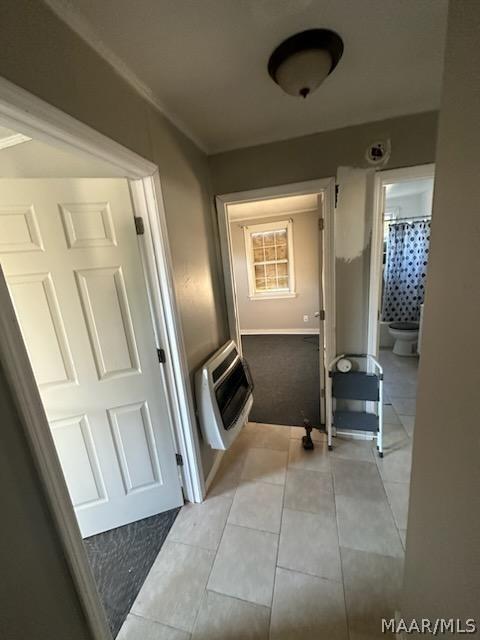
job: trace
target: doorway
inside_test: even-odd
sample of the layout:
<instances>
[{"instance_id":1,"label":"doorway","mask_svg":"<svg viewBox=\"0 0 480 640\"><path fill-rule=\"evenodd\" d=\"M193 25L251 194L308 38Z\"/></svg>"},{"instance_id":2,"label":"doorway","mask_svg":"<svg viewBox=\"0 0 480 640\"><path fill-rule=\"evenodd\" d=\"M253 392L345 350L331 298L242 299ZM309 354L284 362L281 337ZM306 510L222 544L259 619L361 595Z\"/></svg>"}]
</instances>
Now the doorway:
<instances>
[{"instance_id":1,"label":"doorway","mask_svg":"<svg viewBox=\"0 0 480 640\"><path fill-rule=\"evenodd\" d=\"M428 275L428 264L434 180L434 165L428 165L378 173L376 179L375 208L373 222L370 286L369 329L369 351L377 357L383 367L384 379L384 434L385 456L378 464L383 478L387 496L402 539L406 537L410 479L411 456L415 424L418 367L421 356L423 304Z\"/></svg>"},{"instance_id":2,"label":"doorway","mask_svg":"<svg viewBox=\"0 0 480 640\"><path fill-rule=\"evenodd\" d=\"M19 89L2 84L0 136L10 139L0 150L0 263L7 282L1 281L2 313L2 360L25 412L25 432L42 475L62 543L91 626L100 639L115 635L151 565L184 498L201 501L203 491L194 423L191 419L191 399L184 384L183 354L173 291L159 180L154 166ZM116 575L105 573L105 566L116 569ZM26 346L31 369L22 355ZM102 612L97 589L105 606Z\"/></svg>"},{"instance_id":3,"label":"doorway","mask_svg":"<svg viewBox=\"0 0 480 640\"><path fill-rule=\"evenodd\" d=\"M307 422L313 427L322 428L325 416L324 397L325 365L334 351L333 338L334 311L332 302L333 294L333 234L331 215L333 181L325 180L221 196L217 200L231 337L236 341L250 367L255 388L250 422L273 425L300 426Z\"/></svg>"}]
</instances>

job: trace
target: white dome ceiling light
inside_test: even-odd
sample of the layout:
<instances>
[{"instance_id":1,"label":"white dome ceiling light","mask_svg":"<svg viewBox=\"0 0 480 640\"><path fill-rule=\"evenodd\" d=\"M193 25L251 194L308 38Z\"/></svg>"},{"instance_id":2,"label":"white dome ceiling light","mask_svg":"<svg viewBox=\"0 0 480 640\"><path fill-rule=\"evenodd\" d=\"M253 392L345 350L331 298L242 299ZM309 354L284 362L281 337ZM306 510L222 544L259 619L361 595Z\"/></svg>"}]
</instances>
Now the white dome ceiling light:
<instances>
[{"instance_id":1,"label":"white dome ceiling light","mask_svg":"<svg viewBox=\"0 0 480 640\"><path fill-rule=\"evenodd\" d=\"M268 65L268 71L273 80L288 94L305 98L318 88L329 74L335 69L343 53L343 42L339 35L329 29L311 29L293 35L280 44L271 54Z\"/></svg>"}]
</instances>

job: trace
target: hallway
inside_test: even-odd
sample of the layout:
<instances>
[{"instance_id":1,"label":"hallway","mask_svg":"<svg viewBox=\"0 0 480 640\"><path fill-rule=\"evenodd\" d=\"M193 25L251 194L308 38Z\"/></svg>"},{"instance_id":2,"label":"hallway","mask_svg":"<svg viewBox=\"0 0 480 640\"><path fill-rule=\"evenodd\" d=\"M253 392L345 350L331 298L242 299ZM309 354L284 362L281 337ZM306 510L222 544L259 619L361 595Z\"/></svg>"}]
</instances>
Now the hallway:
<instances>
[{"instance_id":1,"label":"hallway","mask_svg":"<svg viewBox=\"0 0 480 640\"><path fill-rule=\"evenodd\" d=\"M386 371L385 456L382 461L375 454L375 442L335 438L333 452L329 455L323 434L315 432L315 451L304 451L300 443L303 429L250 423L229 451L224 457L207 500L201 505L186 505L180 513L120 633L119 639L220 640L358 639L384 637L381 633L381 617L392 618L399 604L406 528L417 359L401 359L386 351L381 356Z\"/></svg>"}]
</instances>

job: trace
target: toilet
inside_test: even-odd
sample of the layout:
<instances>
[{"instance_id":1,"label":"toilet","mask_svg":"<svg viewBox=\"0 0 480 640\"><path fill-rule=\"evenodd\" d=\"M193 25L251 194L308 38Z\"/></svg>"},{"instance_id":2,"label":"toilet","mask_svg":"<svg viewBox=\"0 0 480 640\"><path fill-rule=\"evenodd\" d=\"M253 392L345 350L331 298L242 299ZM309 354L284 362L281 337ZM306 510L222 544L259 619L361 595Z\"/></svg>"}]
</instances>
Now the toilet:
<instances>
[{"instance_id":1,"label":"toilet","mask_svg":"<svg viewBox=\"0 0 480 640\"><path fill-rule=\"evenodd\" d=\"M389 332L395 341L393 348L393 353L400 356L413 356L417 355L417 346L419 331L419 322L393 322L388 325Z\"/></svg>"}]
</instances>

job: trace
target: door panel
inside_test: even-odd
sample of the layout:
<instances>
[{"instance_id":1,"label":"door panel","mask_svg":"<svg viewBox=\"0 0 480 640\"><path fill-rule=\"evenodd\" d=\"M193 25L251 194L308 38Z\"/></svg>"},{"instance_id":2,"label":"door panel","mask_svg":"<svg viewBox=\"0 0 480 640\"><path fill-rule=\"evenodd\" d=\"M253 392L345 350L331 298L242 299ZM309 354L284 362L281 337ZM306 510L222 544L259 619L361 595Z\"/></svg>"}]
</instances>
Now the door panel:
<instances>
[{"instance_id":1,"label":"door panel","mask_svg":"<svg viewBox=\"0 0 480 640\"><path fill-rule=\"evenodd\" d=\"M0 180L0 257L52 431L53 438L83 535L88 536L181 505L183 501L175 459L169 410L158 358L127 183L119 179Z\"/></svg>"}]
</instances>

